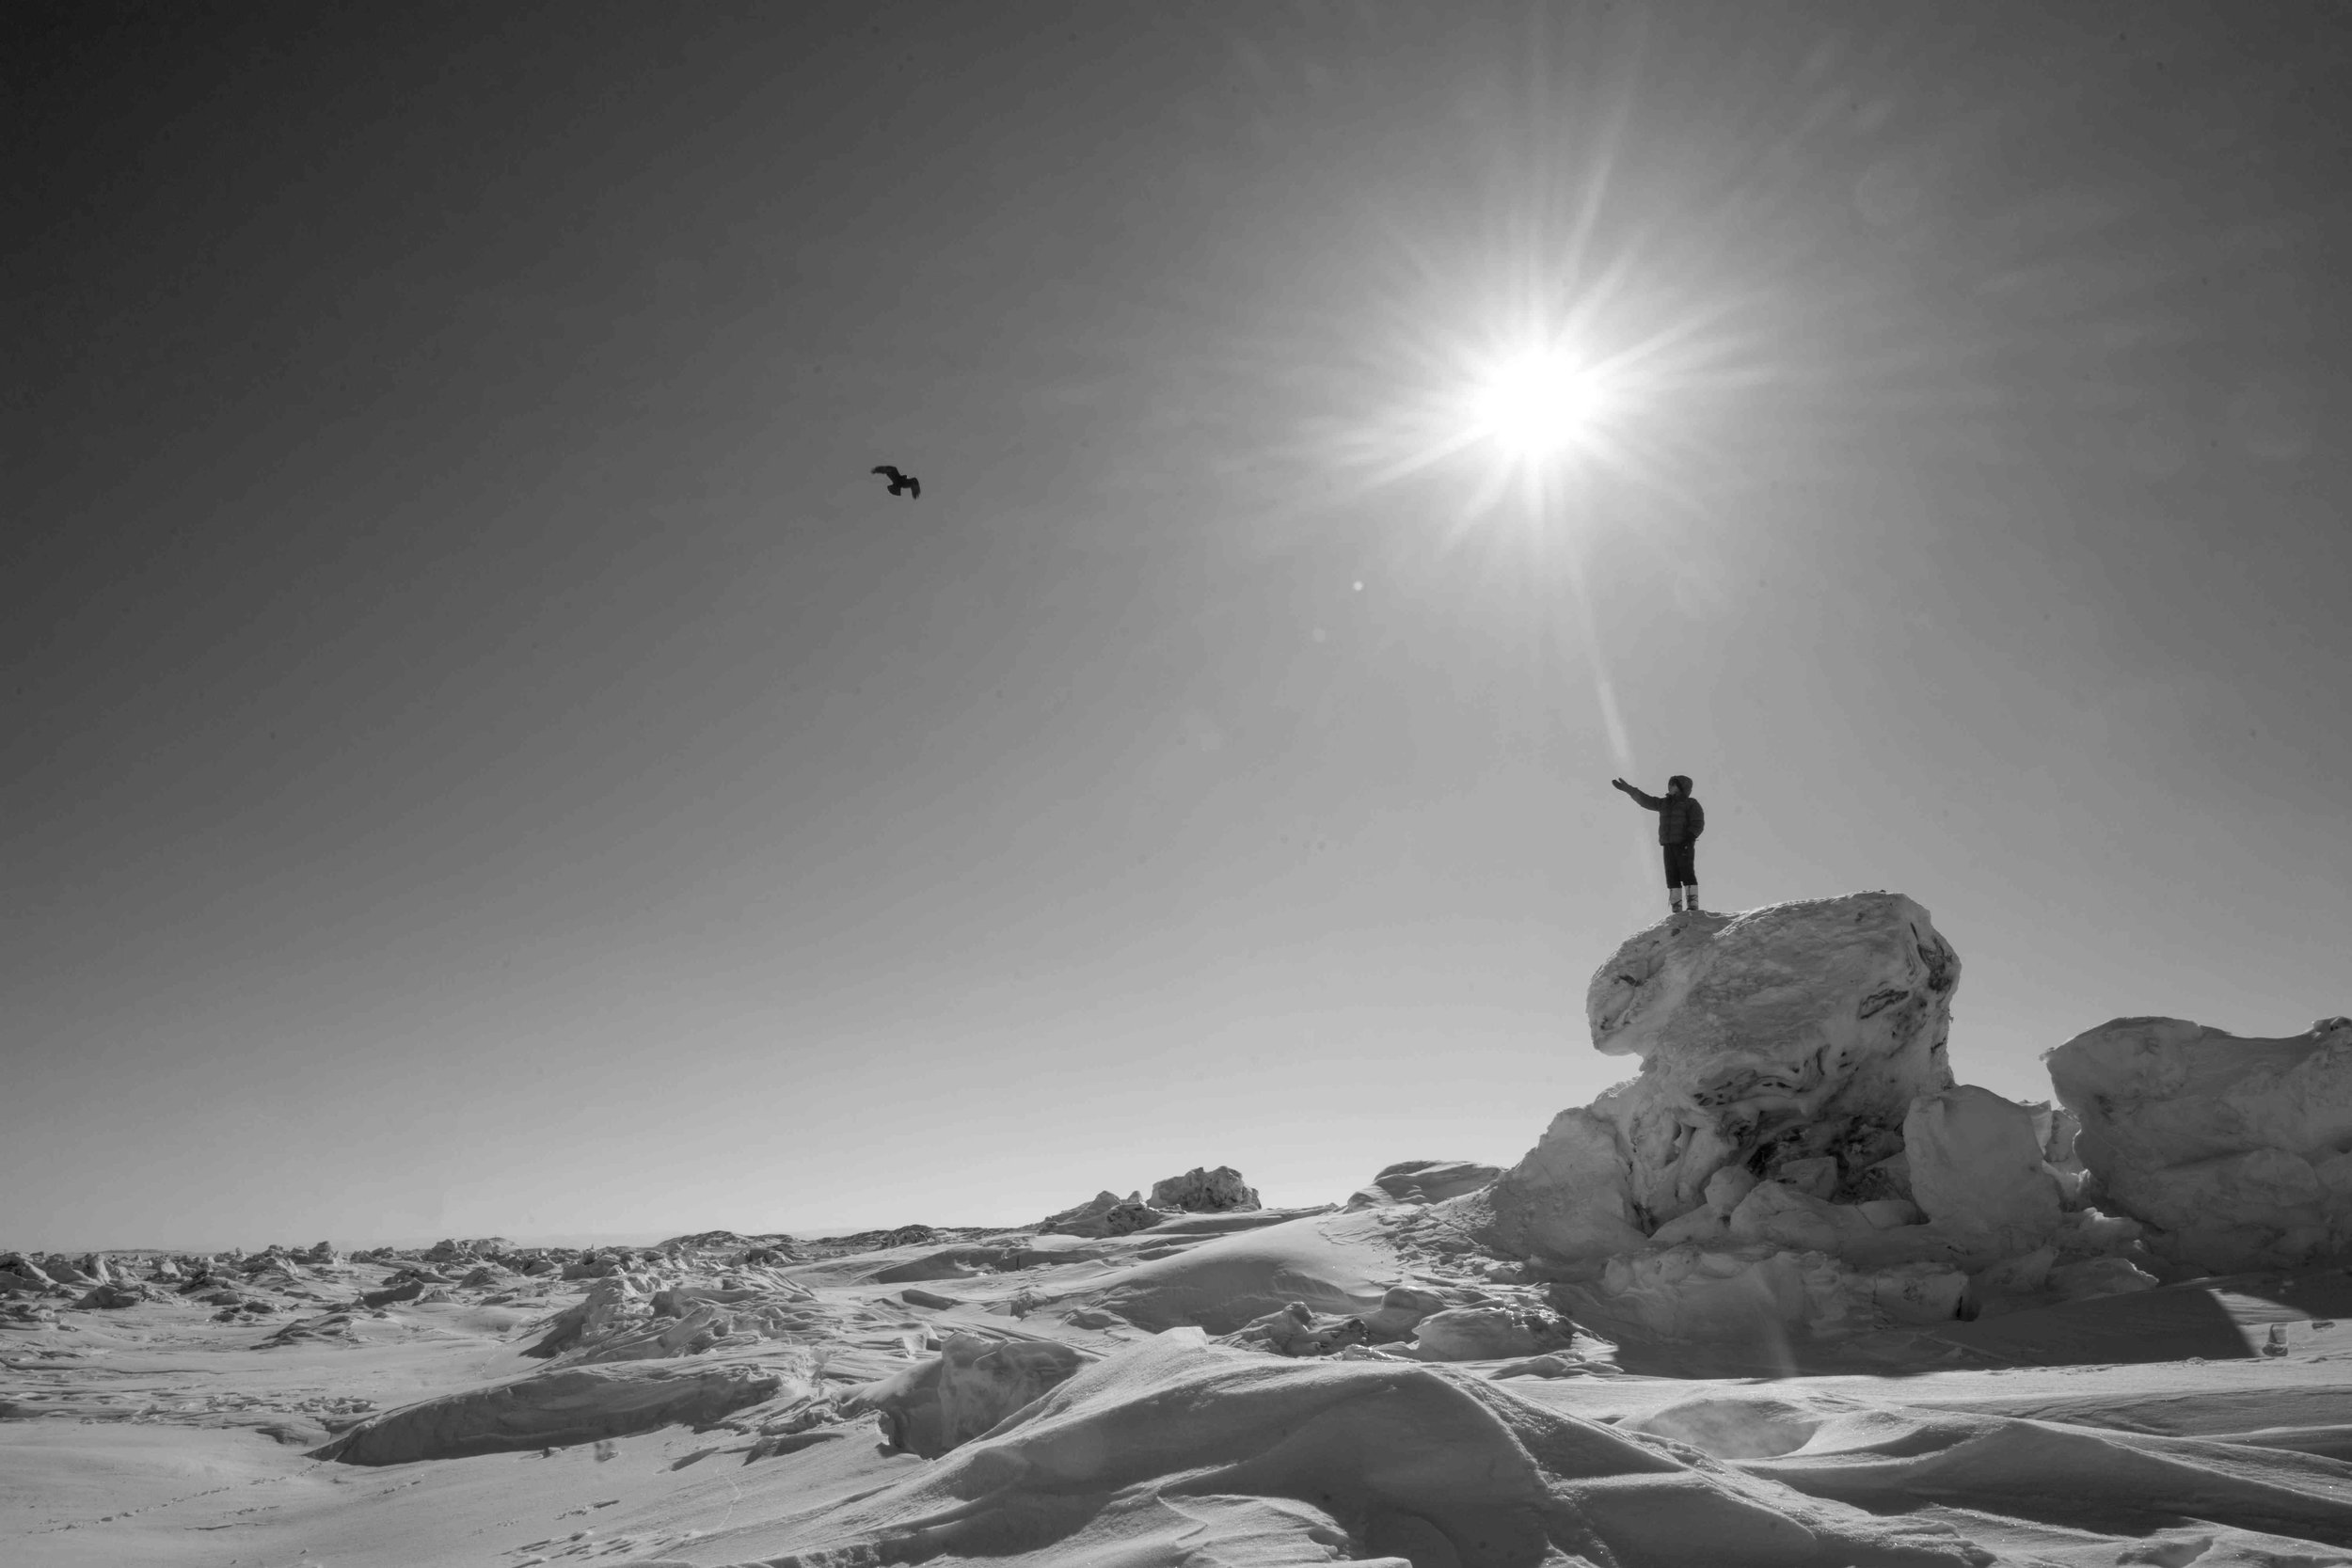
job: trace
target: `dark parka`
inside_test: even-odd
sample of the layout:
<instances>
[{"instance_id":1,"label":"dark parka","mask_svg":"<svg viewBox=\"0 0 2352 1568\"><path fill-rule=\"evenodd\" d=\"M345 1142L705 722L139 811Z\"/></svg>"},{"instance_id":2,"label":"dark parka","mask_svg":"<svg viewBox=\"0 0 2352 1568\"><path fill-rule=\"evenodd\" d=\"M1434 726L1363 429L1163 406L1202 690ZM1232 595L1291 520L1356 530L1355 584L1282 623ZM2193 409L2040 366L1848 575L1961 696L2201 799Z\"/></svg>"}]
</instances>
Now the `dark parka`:
<instances>
[{"instance_id":1,"label":"dark parka","mask_svg":"<svg viewBox=\"0 0 2352 1568\"><path fill-rule=\"evenodd\" d=\"M1705 816L1700 802L1692 796L1657 798L1629 784L1627 791L1637 802L1660 816L1658 843L1662 846L1693 844L1704 831Z\"/></svg>"}]
</instances>

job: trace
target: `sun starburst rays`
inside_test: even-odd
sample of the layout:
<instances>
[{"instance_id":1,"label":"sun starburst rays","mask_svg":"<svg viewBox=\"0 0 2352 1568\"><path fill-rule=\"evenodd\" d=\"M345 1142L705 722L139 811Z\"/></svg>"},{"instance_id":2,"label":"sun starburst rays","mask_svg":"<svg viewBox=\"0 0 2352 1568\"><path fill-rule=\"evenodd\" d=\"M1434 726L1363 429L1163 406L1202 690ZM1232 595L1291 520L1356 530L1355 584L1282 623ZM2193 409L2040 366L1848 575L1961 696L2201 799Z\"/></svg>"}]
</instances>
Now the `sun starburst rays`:
<instances>
[{"instance_id":1,"label":"sun starburst rays","mask_svg":"<svg viewBox=\"0 0 2352 1568\"><path fill-rule=\"evenodd\" d=\"M1708 312L1658 321L1658 301L1639 299L1629 278L1612 273L1566 309L1498 310L1484 330L1420 330L1393 369L1394 399L1344 434L1334 465L1366 490L1384 488L1443 469L1453 478L1455 501L1446 508L1439 529L1448 546L1498 517L1516 518L1523 531L1557 523L1557 503L1573 493L1591 496L1621 487L1675 498L1692 454L1679 449L1673 405L1717 390L1729 368L1730 337Z\"/></svg>"}]
</instances>

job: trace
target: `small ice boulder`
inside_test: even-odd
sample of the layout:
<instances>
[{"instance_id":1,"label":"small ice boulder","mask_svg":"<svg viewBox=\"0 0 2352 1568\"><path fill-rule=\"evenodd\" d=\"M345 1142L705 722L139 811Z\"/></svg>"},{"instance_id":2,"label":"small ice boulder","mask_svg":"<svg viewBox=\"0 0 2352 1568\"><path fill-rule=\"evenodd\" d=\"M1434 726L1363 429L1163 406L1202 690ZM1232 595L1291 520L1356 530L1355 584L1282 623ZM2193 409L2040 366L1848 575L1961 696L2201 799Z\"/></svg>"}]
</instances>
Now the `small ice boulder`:
<instances>
[{"instance_id":1,"label":"small ice boulder","mask_svg":"<svg viewBox=\"0 0 2352 1568\"><path fill-rule=\"evenodd\" d=\"M1454 1307L1430 1314L1420 1322L1412 1348L1421 1358L1446 1362L1522 1357L1566 1346L1573 1338L1572 1326L1564 1320L1493 1306Z\"/></svg>"}]
</instances>

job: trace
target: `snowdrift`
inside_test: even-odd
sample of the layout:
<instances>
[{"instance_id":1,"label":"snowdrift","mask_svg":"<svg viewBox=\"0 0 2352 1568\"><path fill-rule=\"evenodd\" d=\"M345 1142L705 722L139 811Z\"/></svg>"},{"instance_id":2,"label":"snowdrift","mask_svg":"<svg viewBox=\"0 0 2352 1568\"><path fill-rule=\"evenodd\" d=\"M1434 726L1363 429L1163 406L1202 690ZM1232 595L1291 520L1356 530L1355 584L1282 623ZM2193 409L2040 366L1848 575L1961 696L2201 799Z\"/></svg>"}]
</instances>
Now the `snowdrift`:
<instances>
[{"instance_id":1,"label":"snowdrift","mask_svg":"<svg viewBox=\"0 0 2352 1568\"><path fill-rule=\"evenodd\" d=\"M426 1401L370 1418L312 1452L310 1457L363 1465L383 1465L580 1444L677 1424L703 1425L781 1392L784 1379L755 1368L734 1365L582 1366L537 1373L511 1382Z\"/></svg>"},{"instance_id":2,"label":"snowdrift","mask_svg":"<svg viewBox=\"0 0 2352 1568\"><path fill-rule=\"evenodd\" d=\"M1234 1332L1254 1320L1297 1302L1317 1312L1354 1315L1378 1312L1396 1265L1371 1219L1361 1215L1305 1216L1257 1229L1213 1237L1174 1255L1137 1263L1073 1295L1148 1330L1197 1325L1215 1335Z\"/></svg>"},{"instance_id":3,"label":"snowdrift","mask_svg":"<svg viewBox=\"0 0 2352 1568\"><path fill-rule=\"evenodd\" d=\"M1955 1496L2055 1529L2153 1535L2196 1520L2208 1536L2287 1535L2257 1560L2316 1562L2310 1543L2352 1547L2352 1466L2337 1459L2286 1451L2265 1432L2186 1436L1970 1412L1899 1411L1832 1395L1801 1393L1758 1398L1712 1395L1676 1404L1628 1424L1629 1429L1676 1440L1803 1492L1883 1513L1920 1509ZM2172 1554L2161 1546L2147 1555L2107 1560L2169 1561Z\"/></svg>"},{"instance_id":4,"label":"snowdrift","mask_svg":"<svg viewBox=\"0 0 2352 1568\"><path fill-rule=\"evenodd\" d=\"M1423 1568L1528 1568L1566 1560L1634 1565L1677 1562L1982 1564L1992 1560L1943 1524L1879 1520L1738 1470L1687 1447L1546 1409L1470 1375L1383 1361L1288 1361L1209 1346L1181 1330L1140 1344L1081 1371L986 1434L913 1477L794 1525L789 1550L760 1560L770 1565L1018 1557L1025 1564L1402 1560Z\"/></svg>"}]
</instances>

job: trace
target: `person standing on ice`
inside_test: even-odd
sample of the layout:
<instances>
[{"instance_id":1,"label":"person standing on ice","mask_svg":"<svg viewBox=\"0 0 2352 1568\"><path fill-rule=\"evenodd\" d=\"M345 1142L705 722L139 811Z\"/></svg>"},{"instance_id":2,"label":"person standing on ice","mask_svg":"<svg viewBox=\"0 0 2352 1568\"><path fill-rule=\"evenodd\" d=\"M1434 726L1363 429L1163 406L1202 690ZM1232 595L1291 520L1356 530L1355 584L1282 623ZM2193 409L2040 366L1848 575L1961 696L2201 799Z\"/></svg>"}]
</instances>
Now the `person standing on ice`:
<instances>
[{"instance_id":1,"label":"person standing on ice","mask_svg":"<svg viewBox=\"0 0 2352 1568\"><path fill-rule=\"evenodd\" d=\"M1659 843L1662 847L1665 878L1669 892L1670 912L1698 912L1698 891L1694 864L1694 847L1705 827L1705 810L1692 794L1692 782L1687 775L1671 776L1665 798L1649 795L1619 777L1612 784L1646 809L1659 815Z\"/></svg>"}]
</instances>

